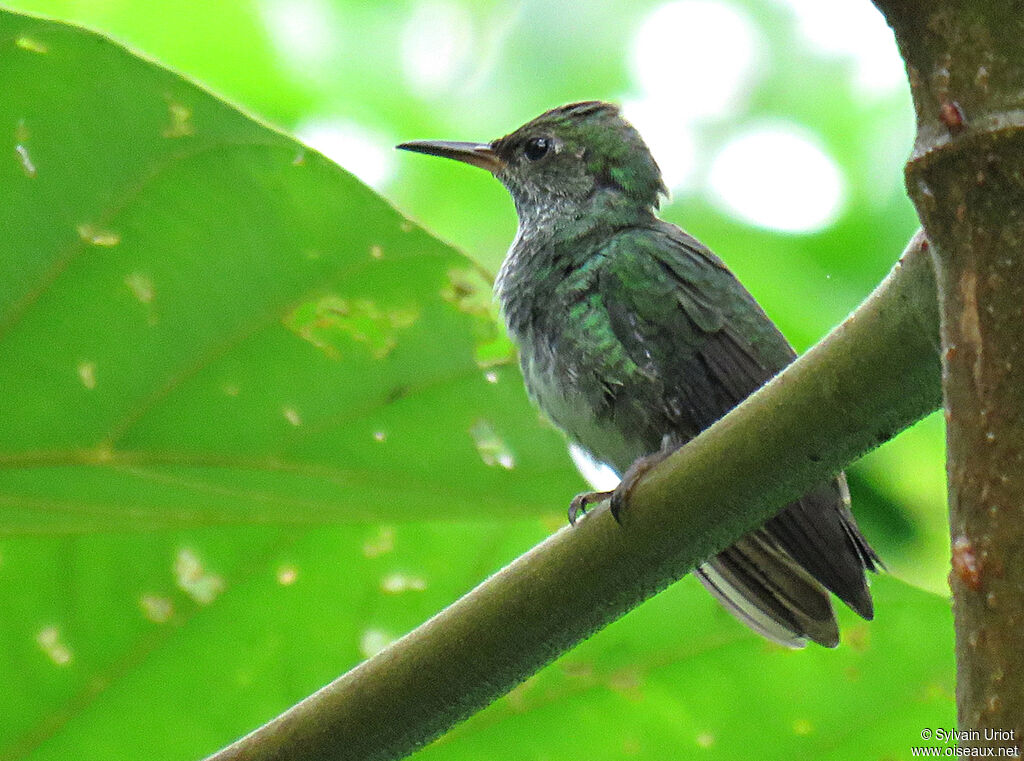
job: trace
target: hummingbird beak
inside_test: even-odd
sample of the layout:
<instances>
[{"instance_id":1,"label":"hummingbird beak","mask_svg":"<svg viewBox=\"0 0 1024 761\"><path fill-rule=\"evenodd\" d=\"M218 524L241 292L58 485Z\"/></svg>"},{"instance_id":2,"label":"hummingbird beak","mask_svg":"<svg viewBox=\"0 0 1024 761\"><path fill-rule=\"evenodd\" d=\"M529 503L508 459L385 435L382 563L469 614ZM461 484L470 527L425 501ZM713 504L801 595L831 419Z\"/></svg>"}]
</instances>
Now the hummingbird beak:
<instances>
[{"instance_id":1,"label":"hummingbird beak","mask_svg":"<svg viewBox=\"0 0 1024 761\"><path fill-rule=\"evenodd\" d=\"M504 168L505 164L493 150L489 144L482 144L466 142L438 141L411 141L395 146L398 149L458 160L488 170L494 174Z\"/></svg>"}]
</instances>

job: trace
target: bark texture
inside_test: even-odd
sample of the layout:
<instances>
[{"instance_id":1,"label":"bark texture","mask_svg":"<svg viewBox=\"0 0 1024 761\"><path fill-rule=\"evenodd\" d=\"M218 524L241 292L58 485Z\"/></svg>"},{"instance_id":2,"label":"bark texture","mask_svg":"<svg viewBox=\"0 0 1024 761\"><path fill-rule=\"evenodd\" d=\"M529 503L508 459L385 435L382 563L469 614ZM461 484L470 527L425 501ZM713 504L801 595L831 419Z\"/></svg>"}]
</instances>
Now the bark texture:
<instances>
[{"instance_id":1,"label":"bark texture","mask_svg":"<svg viewBox=\"0 0 1024 761\"><path fill-rule=\"evenodd\" d=\"M951 583L956 632L958 718L964 746L1020 748L1024 727L1024 9L1024 3L1008 0L875 0L894 30L907 70L917 116L917 141L906 171L907 186L932 245L940 305L952 554Z\"/></svg>"}]
</instances>

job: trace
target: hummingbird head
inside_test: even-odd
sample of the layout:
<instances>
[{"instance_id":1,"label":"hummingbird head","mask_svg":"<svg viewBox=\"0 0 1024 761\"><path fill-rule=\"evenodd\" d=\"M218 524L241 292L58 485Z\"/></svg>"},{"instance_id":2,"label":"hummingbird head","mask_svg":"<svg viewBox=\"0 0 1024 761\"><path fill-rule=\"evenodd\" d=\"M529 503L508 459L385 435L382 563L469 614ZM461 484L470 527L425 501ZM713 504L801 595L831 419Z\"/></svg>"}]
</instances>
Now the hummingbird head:
<instances>
[{"instance_id":1,"label":"hummingbird head","mask_svg":"<svg viewBox=\"0 0 1024 761\"><path fill-rule=\"evenodd\" d=\"M536 117L511 133L488 144L460 143L440 141L418 141L401 144L397 148L456 159L491 171L510 191L521 219L529 219L548 208L585 208L596 200L609 198L646 210L658 207L659 195L666 192L659 169L639 134L621 115L616 105L597 101L587 101L558 107Z\"/></svg>"}]
</instances>

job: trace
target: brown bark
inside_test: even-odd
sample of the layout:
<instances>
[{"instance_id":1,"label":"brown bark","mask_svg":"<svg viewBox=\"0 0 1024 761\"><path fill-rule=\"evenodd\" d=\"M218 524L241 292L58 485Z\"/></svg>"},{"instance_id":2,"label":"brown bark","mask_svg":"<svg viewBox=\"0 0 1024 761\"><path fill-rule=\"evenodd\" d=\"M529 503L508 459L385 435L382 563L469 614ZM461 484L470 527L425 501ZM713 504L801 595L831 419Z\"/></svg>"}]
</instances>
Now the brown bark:
<instances>
[{"instance_id":1,"label":"brown bark","mask_svg":"<svg viewBox=\"0 0 1024 761\"><path fill-rule=\"evenodd\" d=\"M949 499L953 556L950 576L956 631L958 721L962 732L977 730L980 738L961 741L962 746L1020 747L1024 729L1024 12L1024 3L1000 0L874 0L893 28L906 64L917 117L917 142L906 172L907 186L932 244L942 323L944 405L947 424ZM1012 731L1014 739L985 737L993 730Z\"/></svg>"}]
</instances>

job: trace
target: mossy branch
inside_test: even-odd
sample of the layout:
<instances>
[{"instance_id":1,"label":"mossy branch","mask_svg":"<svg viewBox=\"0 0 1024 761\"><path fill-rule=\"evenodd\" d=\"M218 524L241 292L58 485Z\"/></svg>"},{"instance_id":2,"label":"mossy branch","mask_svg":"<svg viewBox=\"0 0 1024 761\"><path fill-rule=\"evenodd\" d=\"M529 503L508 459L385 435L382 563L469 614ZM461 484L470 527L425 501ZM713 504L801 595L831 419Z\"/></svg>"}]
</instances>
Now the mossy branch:
<instances>
[{"instance_id":1,"label":"mossy branch","mask_svg":"<svg viewBox=\"0 0 1024 761\"><path fill-rule=\"evenodd\" d=\"M697 564L766 520L788 502L939 406L940 377L935 289L926 242L919 233L890 275L842 325L735 410L651 471L633 490L620 527L602 507L571 528L565 527L412 632L253 733L211 757L209 761L360 760L402 758L505 693L569 649L690 571Z\"/></svg>"}]
</instances>

